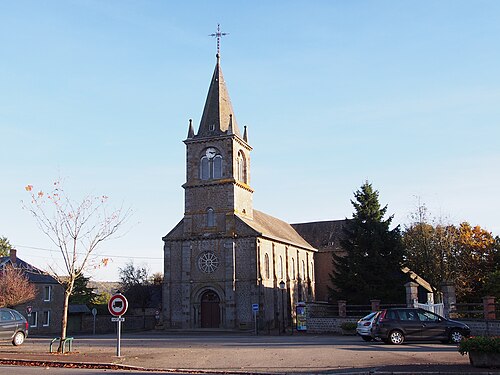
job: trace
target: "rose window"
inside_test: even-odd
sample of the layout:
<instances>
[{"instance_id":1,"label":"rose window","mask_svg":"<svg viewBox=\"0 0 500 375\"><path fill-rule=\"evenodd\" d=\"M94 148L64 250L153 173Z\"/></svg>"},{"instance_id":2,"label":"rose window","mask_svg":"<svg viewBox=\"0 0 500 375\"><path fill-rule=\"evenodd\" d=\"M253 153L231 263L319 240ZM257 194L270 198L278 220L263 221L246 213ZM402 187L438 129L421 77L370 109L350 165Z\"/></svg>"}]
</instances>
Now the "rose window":
<instances>
[{"instance_id":1,"label":"rose window","mask_svg":"<svg viewBox=\"0 0 500 375\"><path fill-rule=\"evenodd\" d=\"M198 265L201 271L202 271L206 273L211 273L215 271L218 267L219 263L218 257L212 252L205 252L200 255L198 259Z\"/></svg>"}]
</instances>

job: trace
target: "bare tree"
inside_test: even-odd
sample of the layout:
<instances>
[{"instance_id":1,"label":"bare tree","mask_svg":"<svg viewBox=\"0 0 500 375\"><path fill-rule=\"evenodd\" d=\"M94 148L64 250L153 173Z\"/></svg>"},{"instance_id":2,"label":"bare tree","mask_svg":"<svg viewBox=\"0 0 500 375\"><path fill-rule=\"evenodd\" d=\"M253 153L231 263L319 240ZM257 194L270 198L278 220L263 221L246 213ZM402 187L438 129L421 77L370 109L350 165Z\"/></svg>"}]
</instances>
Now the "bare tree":
<instances>
[{"instance_id":1,"label":"bare tree","mask_svg":"<svg viewBox=\"0 0 500 375\"><path fill-rule=\"evenodd\" d=\"M34 284L30 283L27 277L21 269L17 269L10 265L8 265L0 270L0 307L12 307L33 300L36 295L36 289Z\"/></svg>"},{"instance_id":2,"label":"bare tree","mask_svg":"<svg viewBox=\"0 0 500 375\"><path fill-rule=\"evenodd\" d=\"M95 251L101 242L113 238L117 231L131 215L131 210L122 208L110 210L107 203L108 196L86 196L83 200L78 202L69 198L58 180L54 185L52 191L48 193L41 191L36 192L31 184L25 187L30 196L30 202L23 202L23 207L29 211L35 219L40 229L53 243L59 249L63 259L63 267L64 276L58 274L51 268L53 275L65 290L63 313L61 324L61 341L58 351L62 351L62 340L66 338L69 299L73 290L75 280L85 271L96 267L96 256ZM100 263L106 265L108 259L103 259Z\"/></svg>"}]
</instances>

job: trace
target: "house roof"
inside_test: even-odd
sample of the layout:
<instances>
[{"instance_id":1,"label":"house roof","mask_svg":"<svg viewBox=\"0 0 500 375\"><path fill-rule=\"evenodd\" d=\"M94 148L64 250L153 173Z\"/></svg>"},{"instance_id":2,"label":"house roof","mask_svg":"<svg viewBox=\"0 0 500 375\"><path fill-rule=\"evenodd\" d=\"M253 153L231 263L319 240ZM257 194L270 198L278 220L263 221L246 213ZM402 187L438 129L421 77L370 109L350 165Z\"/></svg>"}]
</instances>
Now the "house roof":
<instances>
[{"instance_id":1,"label":"house roof","mask_svg":"<svg viewBox=\"0 0 500 375\"><path fill-rule=\"evenodd\" d=\"M20 269L24 272L30 282L37 284L58 284L55 278L43 271L42 271L17 257L15 264L14 262L13 264L10 256L6 256L4 257L0 257L0 270L11 264L15 268Z\"/></svg>"},{"instance_id":2,"label":"house roof","mask_svg":"<svg viewBox=\"0 0 500 375\"><path fill-rule=\"evenodd\" d=\"M261 236L288 243L303 248L311 250L317 250L309 243L289 224L279 219L257 210L253 210L253 219L237 216L240 220L250 227Z\"/></svg>"}]
</instances>

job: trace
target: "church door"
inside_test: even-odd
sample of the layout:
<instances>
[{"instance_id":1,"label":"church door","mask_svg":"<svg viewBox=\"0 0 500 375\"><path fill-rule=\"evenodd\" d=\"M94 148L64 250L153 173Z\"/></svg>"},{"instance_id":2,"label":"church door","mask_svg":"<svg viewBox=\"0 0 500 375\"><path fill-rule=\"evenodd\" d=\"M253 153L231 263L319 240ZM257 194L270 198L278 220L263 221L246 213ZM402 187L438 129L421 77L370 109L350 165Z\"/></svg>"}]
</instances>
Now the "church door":
<instances>
[{"instance_id":1,"label":"church door","mask_svg":"<svg viewBox=\"0 0 500 375\"><path fill-rule=\"evenodd\" d=\"M213 291L207 291L202 295L201 300L201 328L219 328L220 322L220 299L218 295Z\"/></svg>"}]
</instances>

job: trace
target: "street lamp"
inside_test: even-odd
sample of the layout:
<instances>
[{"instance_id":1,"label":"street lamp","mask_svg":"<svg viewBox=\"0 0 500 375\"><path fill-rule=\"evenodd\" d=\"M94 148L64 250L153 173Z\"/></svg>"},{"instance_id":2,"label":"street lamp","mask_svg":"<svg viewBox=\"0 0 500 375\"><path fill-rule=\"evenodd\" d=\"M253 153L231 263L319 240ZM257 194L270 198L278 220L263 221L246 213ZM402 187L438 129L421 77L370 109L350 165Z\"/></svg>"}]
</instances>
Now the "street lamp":
<instances>
[{"instance_id":1,"label":"street lamp","mask_svg":"<svg viewBox=\"0 0 500 375\"><path fill-rule=\"evenodd\" d=\"M284 292L286 288L286 285L284 281L282 279L279 284L279 288L281 291L281 298L282 306L281 310L282 310L283 333L285 333L285 323L284 304Z\"/></svg>"}]
</instances>

